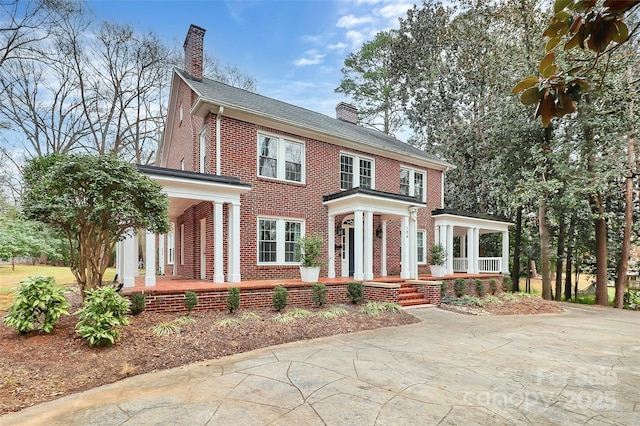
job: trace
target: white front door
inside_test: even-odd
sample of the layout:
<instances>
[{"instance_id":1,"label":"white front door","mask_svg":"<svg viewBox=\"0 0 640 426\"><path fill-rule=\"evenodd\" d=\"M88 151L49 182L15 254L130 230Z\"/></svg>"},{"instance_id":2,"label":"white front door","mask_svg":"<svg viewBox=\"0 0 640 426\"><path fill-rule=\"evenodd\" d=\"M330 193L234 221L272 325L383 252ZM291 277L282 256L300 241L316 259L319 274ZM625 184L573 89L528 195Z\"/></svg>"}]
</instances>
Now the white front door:
<instances>
[{"instance_id":1,"label":"white front door","mask_svg":"<svg viewBox=\"0 0 640 426\"><path fill-rule=\"evenodd\" d=\"M204 280L206 277L206 218L200 219L200 278Z\"/></svg>"}]
</instances>

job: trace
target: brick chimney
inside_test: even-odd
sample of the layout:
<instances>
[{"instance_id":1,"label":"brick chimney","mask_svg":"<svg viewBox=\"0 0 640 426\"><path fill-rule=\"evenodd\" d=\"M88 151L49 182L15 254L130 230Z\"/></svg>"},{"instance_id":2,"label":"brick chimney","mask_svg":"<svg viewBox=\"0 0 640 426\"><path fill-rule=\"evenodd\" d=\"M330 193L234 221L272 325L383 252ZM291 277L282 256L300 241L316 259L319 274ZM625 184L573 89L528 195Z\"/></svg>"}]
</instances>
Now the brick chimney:
<instances>
[{"instance_id":1,"label":"brick chimney","mask_svg":"<svg viewBox=\"0 0 640 426\"><path fill-rule=\"evenodd\" d=\"M184 44L184 57L185 61L184 68L189 75L195 79L202 80L203 76L203 41L206 30L198 26L192 24L189 29Z\"/></svg>"},{"instance_id":2,"label":"brick chimney","mask_svg":"<svg viewBox=\"0 0 640 426\"><path fill-rule=\"evenodd\" d=\"M358 122L358 110L354 105L348 104L344 102L340 102L336 107L336 118L340 120L355 124L359 123Z\"/></svg>"}]
</instances>

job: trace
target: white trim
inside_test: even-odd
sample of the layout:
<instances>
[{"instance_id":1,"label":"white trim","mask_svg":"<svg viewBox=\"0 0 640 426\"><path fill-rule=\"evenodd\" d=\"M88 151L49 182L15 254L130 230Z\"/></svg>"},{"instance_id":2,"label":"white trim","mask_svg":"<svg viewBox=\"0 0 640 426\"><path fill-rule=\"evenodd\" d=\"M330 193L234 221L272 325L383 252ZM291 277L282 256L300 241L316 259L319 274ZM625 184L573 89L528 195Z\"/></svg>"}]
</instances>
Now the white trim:
<instances>
[{"instance_id":1,"label":"white trim","mask_svg":"<svg viewBox=\"0 0 640 426\"><path fill-rule=\"evenodd\" d=\"M340 188L342 191L357 187L360 187L360 160L369 161L371 164L371 184L370 189L375 189L375 158L373 157L365 156L351 152L341 150L340 153L338 166L339 174L339 180ZM342 164L341 160L342 156L351 157L353 160L353 179L351 188L342 188L341 181L341 165Z\"/></svg>"},{"instance_id":2,"label":"white trim","mask_svg":"<svg viewBox=\"0 0 640 426\"><path fill-rule=\"evenodd\" d=\"M207 147L207 137L206 126L204 126L199 133L199 145L200 149L199 158L199 173L206 173Z\"/></svg>"},{"instance_id":3,"label":"white trim","mask_svg":"<svg viewBox=\"0 0 640 426\"><path fill-rule=\"evenodd\" d=\"M175 223L171 221L170 225L170 229L167 235L167 265L174 265L175 261Z\"/></svg>"},{"instance_id":4,"label":"white trim","mask_svg":"<svg viewBox=\"0 0 640 426\"><path fill-rule=\"evenodd\" d=\"M263 215L258 215L256 222L256 264L259 266L284 266L299 265L301 261L285 262L285 241L284 237L285 231L285 223L287 222L300 223L300 237L305 237L305 219L286 217ZM262 220L276 221L276 262L260 262L260 221Z\"/></svg>"},{"instance_id":5,"label":"white trim","mask_svg":"<svg viewBox=\"0 0 640 426\"><path fill-rule=\"evenodd\" d=\"M258 129L256 139L256 177L263 179L275 180L277 181L298 184L306 184L306 144L304 140L288 137L265 131L259 130ZM276 153L277 168L275 177L265 176L260 174L260 156L261 137L267 137L277 140L277 155ZM286 145L287 143L299 145L301 150L301 172L300 181L286 179Z\"/></svg>"},{"instance_id":6,"label":"white trim","mask_svg":"<svg viewBox=\"0 0 640 426\"><path fill-rule=\"evenodd\" d=\"M184 247L185 243L184 230L185 228L184 223L180 225L180 265L184 265L185 264L184 259L185 255L184 254L185 252Z\"/></svg>"},{"instance_id":7,"label":"white trim","mask_svg":"<svg viewBox=\"0 0 640 426\"><path fill-rule=\"evenodd\" d=\"M427 201L426 195L427 191L427 171L422 169L416 168L415 167L403 164L400 164L400 175L403 169L409 171L409 194L403 194L405 195L414 196L415 192L415 177L416 173L423 174L423 181L422 196L420 201L425 202ZM402 194L402 192L399 193Z\"/></svg>"},{"instance_id":8,"label":"white trim","mask_svg":"<svg viewBox=\"0 0 640 426\"><path fill-rule=\"evenodd\" d=\"M419 262L419 257L417 257L417 261L418 265L426 265L427 263L427 241L426 243L427 237L427 233L426 229L417 229L417 235L420 234L424 235L423 236L423 240L422 255L423 260ZM416 254L419 255L420 251L418 245L418 239L416 235Z\"/></svg>"}]
</instances>

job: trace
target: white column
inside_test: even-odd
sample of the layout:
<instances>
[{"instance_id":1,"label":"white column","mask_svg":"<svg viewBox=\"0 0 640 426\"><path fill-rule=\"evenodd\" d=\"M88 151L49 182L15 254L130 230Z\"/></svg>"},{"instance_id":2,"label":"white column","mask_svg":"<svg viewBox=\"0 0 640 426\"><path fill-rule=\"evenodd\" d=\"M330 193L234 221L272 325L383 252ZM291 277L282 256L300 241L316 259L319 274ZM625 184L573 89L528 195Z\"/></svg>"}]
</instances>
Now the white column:
<instances>
[{"instance_id":1,"label":"white column","mask_svg":"<svg viewBox=\"0 0 640 426\"><path fill-rule=\"evenodd\" d=\"M387 276L387 220L382 220L382 231L381 254L381 276Z\"/></svg>"},{"instance_id":2,"label":"white column","mask_svg":"<svg viewBox=\"0 0 640 426\"><path fill-rule=\"evenodd\" d=\"M460 253L459 254L461 258L463 258L467 257L468 253L466 246L466 235L461 235L460 238L460 245L459 249Z\"/></svg>"},{"instance_id":3,"label":"white column","mask_svg":"<svg viewBox=\"0 0 640 426\"><path fill-rule=\"evenodd\" d=\"M476 274L476 264L477 266L475 247L473 243L474 241L474 229L470 227L467 230L466 242L467 244L467 273L472 274Z\"/></svg>"},{"instance_id":4,"label":"white column","mask_svg":"<svg viewBox=\"0 0 640 426\"><path fill-rule=\"evenodd\" d=\"M121 279L125 287L135 287L135 278L138 265L138 253L137 246L135 243L135 238L132 236L128 236L123 242L122 259L123 257L122 266L122 272Z\"/></svg>"},{"instance_id":5,"label":"white column","mask_svg":"<svg viewBox=\"0 0 640 426\"><path fill-rule=\"evenodd\" d=\"M447 238L446 249L447 253L446 264L446 274L453 274L453 239L454 229L453 225L447 225Z\"/></svg>"},{"instance_id":6,"label":"white column","mask_svg":"<svg viewBox=\"0 0 640 426\"><path fill-rule=\"evenodd\" d=\"M366 211L364 214L364 254L363 259L364 267L364 271L363 280L373 280L373 211Z\"/></svg>"},{"instance_id":7,"label":"white column","mask_svg":"<svg viewBox=\"0 0 640 426\"><path fill-rule=\"evenodd\" d=\"M507 231L503 231L502 234L502 273L506 274L509 273L509 267L508 269L509 261L508 263L509 253L509 235Z\"/></svg>"},{"instance_id":8,"label":"white column","mask_svg":"<svg viewBox=\"0 0 640 426\"><path fill-rule=\"evenodd\" d=\"M409 215L402 217L402 224L401 247L401 271L400 278L408 279L410 274L409 261L409 245L408 241L409 227Z\"/></svg>"},{"instance_id":9,"label":"white column","mask_svg":"<svg viewBox=\"0 0 640 426\"><path fill-rule=\"evenodd\" d=\"M473 232L474 232L473 240L474 260L474 273L478 273L480 272L479 267L479 228L475 227Z\"/></svg>"},{"instance_id":10,"label":"white column","mask_svg":"<svg viewBox=\"0 0 640 426\"><path fill-rule=\"evenodd\" d=\"M235 204L230 205L229 214L228 250L228 282L241 282L240 267L240 204L233 203Z\"/></svg>"},{"instance_id":11,"label":"white column","mask_svg":"<svg viewBox=\"0 0 640 426\"><path fill-rule=\"evenodd\" d=\"M335 278L335 218L334 214L333 215L328 216L328 278Z\"/></svg>"},{"instance_id":12,"label":"white column","mask_svg":"<svg viewBox=\"0 0 640 426\"><path fill-rule=\"evenodd\" d=\"M433 245L441 243L440 234L440 225L435 225L434 228L434 238Z\"/></svg>"},{"instance_id":13,"label":"white column","mask_svg":"<svg viewBox=\"0 0 640 426\"><path fill-rule=\"evenodd\" d=\"M159 275L164 276L165 274L165 242L166 234L159 234L158 237L158 271Z\"/></svg>"},{"instance_id":14,"label":"white column","mask_svg":"<svg viewBox=\"0 0 640 426\"><path fill-rule=\"evenodd\" d=\"M417 251L417 208L410 208L409 233L409 270L411 279L418 279Z\"/></svg>"},{"instance_id":15,"label":"white column","mask_svg":"<svg viewBox=\"0 0 640 426\"><path fill-rule=\"evenodd\" d=\"M442 245L442 246L446 248L447 242L447 229L448 225L440 225L439 228L439 234L438 243Z\"/></svg>"},{"instance_id":16,"label":"white column","mask_svg":"<svg viewBox=\"0 0 640 426\"><path fill-rule=\"evenodd\" d=\"M364 279L363 266L363 252L364 254L363 245L363 210L354 211L354 280L360 281Z\"/></svg>"},{"instance_id":17,"label":"white column","mask_svg":"<svg viewBox=\"0 0 640 426\"><path fill-rule=\"evenodd\" d=\"M224 204L220 202L213 202L214 212L214 283L224 283L224 258L223 234L224 230L223 223L223 210Z\"/></svg>"},{"instance_id":18,"label":"white column","mask_svg":"<svg viewBox=\"0 0 640 426\"><path fill-rule=\"evenodd\" d=\"M155 234L147 230L146 233L146 254L145 277L145 286L156 286L156 267L155 244Z\"/></svg>"},{"instance_id":19,"label":"white column","mask_svg":"<svg viewBox=\"0 0 640 426\"><path fill-rule=\"evenodd\" d=\"M134 238L133 236L134 242L134 250L132 255L134 258L134 277L139 277L139 259L140 261L139 254L140 248L138 235L138 231L135 231Z\"/></svg>"}]
</instances>

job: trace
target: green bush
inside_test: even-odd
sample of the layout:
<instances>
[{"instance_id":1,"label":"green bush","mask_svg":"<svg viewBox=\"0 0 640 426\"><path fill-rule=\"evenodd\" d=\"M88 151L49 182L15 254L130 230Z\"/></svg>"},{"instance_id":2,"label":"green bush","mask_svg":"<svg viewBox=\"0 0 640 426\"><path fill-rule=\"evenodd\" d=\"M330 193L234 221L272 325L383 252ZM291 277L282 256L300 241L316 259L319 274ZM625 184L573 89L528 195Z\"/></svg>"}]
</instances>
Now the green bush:
<instances>
[{"instance_id":1,"label":"green bush","mask_svg":"<svg viewBox=\"0 0 640 426\"><path fill-rule=\"evenodd\" d=\"M442 298L446 297L447 293L447 283L444 281L442 281L441 284L441 298Z\"/></svg>"},{"instance_id":2,"label":"green bush","mask_svg":"<svg viewBox=\"0 0 640 426\"><path fill-rule=\"evenodd\" d=\"M513 282L510 276L504 276L503 278L502 287L503 291L512 291Z\"/></svg>"},{"instance_id":3,"label":"green bush","mask_svg":"<svg viewBox=\"0 0 640 426\"><path fill-rule=\"evenodd\" d=\"M492 278L491 280L490 278L489 284L492 296L493 295L495 295L497 291L497 280Z\"/></svg>"},{"instance_id":4,"label":"green bush","mask_svg":"<svg viewBox=\"0 0 640 426\"><path fill-rule=\"evenodd\" d=\"M107 286L90 290L86 293L84 307L76 312L81 321L75 326L81 336L89 341L90 345L94 346L111 345L120 338L120 333L117 327L130 324L126 316L130 308L130 304L129 300L119 295L113 287Z\"/></svg>"},{"instance_id":5,"label":"green bush","mask_svg":"<svg viewBox=\"0 0 640 426\"><path fill-rule=\"evenodd\" d=\"M350 301L355 304L362 300L363 296L363 288L362 283L358 282L347 282L347 295Z\"/></svg>"},{"instance_id":6,"label":"green bush","mask_svg":"<svg viewBox=\"0 0 640 426\"><path fill-rule=\"evenodd\" d=\"M476 294L481 298L485 296L485 292L484 283L481 279L476 279L475 282Z\"/></svg>"},{"instance_id":7,"label":"green bush","mask_svg":"<svg viewBox=\"0 0 640 426\"><path fill-rule=\"evenodd\" d=\"M274 308L279 312L283 310L286 306L288 297L288 292L286 288L279 286L275 287L272 302Z\"/></svg>"},{"instance_id":8,"label":"green bush","mask_svg":"<svg viewBox=\"0 0 640 426\"><path fill-rule=\"evenodd\" d=\"M318 283L312 285L312 300L314 304L319 307L325 304L327 299L327 293L326 286L322 284Z\"/></svg>"},{"instance_id":9,"label":"green bush","mask_svg":"<svg viewBox=\"0 0 640 426\"><path fill-rule=\"evenodd\" d=\"M137 315L141 313L145 310L146 306L146 295L143 293L137 293L132 295L131 306L130 311L133 316Z\"/></svg>"},{"instance_id":10,"label":"green bush","mask_svg":"<svg viewBox=\"0 0 640 426\"><path fill-rule=\"evenodd\" d=\"M229 313L233 313L237 309L239 308L240 304L240 291L239 287L231 287L228 289L227 304L227 308Z\"/></svg>"},{"instance_id":11,"label":"green bush","mask_svg":"<svg viewBox=\"0 0 640 426\"><path fill-rule=\"evenodd\" d=\"M66 288L56 284L53 277L36 276L27 278L20 283L20 287L14 295L14 299L9 312L4 319L4 323L10 327L17 329L22 334L36 329L48 333L52 331L59 318L63 315L69 315L67 310L69 304L64 295Z\"/></svg>"},{"instance_id":12,"label":"green bush","mask_svg":"<svg viewBox=\"0 0 640 426\"><path fill-rule=\"evenodd\" d=\"M456 297L461 297L465 295L466 293L466 283L464 279L459 278L455 280L454 285L454 290Z\"/></svg>"},{"instance_id":13,"label":"green bush","mask_svg":"<svg viewBox=\"0 0 640 426\"><path fill-rule=\"evenodd\" d=\"M189 315L190 315L192 310L198 305L198 297L196 293L192 291L187 291L185 293L183 302L185 307L187 310Z\"/></svg>"}]
</instances>

